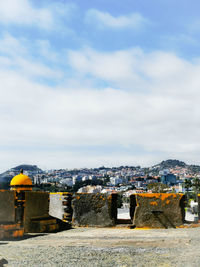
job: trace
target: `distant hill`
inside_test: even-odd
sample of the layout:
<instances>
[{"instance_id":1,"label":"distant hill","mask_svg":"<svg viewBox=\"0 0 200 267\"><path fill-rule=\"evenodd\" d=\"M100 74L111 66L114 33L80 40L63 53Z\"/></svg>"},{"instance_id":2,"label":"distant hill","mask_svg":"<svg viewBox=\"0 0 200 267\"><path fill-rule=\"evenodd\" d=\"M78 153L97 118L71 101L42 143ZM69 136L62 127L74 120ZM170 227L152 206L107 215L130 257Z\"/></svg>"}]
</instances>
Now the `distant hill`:
<instances>
[{"instance_id":1,"label":"distant hill","mask_svg":"<svg viewBox=\"0 0 200 267\"><path fill-rule=\"evenodd\" d=\"M180 167L187 167L187 164L182 161L177 160L173 159L170 159L163 161L159 164L158 164L154 167L160 167L160 169L164 169L173 168L177 166Z\"/></svg>"},{"instance_id":2,"label":"distant hill","mask_svg":"<svg viewBox=\"0 0 200 267\"><path fill-rule=\"evenodd\" d=\"M21 164L23 165L19 165L8 170L3 173L0 174L0 189L9 189L9 186L10 182L15 175L19 174L21 169L25 170L23 171L34 172L42 172L42 170L35 165ZM14 175L13 173L14 171ZM31 178L31 175L30 176Z\"/></svg>"},{"instance_id":3,"label":"distant hill","mask_svg":"<svg viewBox=\"0 0 200 267\"><path fill-rule=\"evenodd\" d=\"M5 176L1 175L0 178L0 189L9 189L10 181L12 180L13 176L11 175L3 175Z\"/></svg>"},{"instance_id":4,"label":"distant hill","mask_svg":"<svg viewBox=\"0 0 200 267\"><path fill-rule=\"evenodd\" d=\"M189 171L193 172L194 173L199 173L200 171L200 166L196 165L189 165L189 168L188 166Z\"/></svg>"},{"instance_id":5,"label":"distant hill","mask_svg":"<svg viewBox=\"0 0 200 267\"><path fill-rule=\"evenodd\" d=\"M41 169L36 166L38 165L33 165L21 164L23 165L19 165L13 168L12 169L12 170L17 171L21 172L19 171L22 169L25 171L43 171Z\"/></svg>"}]
</instances>

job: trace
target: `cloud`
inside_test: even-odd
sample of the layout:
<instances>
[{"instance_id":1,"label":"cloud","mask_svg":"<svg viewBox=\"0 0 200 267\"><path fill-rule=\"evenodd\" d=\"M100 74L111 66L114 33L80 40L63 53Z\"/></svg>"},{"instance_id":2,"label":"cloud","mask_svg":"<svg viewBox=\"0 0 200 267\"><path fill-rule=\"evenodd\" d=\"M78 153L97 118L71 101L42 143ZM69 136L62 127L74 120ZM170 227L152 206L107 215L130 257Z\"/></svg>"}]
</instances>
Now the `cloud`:
<instances>
[{"instance_id":1,"label":"cloud","mask_svg":"<svg viewBox=\"0 0 200 267\"><path fill-rule=\"evenodd\" d=\"M9 147L20 152L18 156L22 160L34 159L42 165L46 165L50 168L66 162L66 167L71 166L86 166L120 164L120 162L131 164L139 164L143 163L148 164L162 155L178 155L181 159L194 158L199 154L199 112L198 94L192 94L189 100L182 97L178 88L180 96L174 97L169 94L161 96L155 93L149 95L136 93L132 91L117 90L113 88L106 88L102 90L85 89L73 90L69 88L57 88L53 90L49 87L39 85L13 73L1 72L0 76L2 87L0 98L1 113L0 118L1 123L0 142L0 147ZM118 152L112 153L112 147L118 147ZM17 155L11 153L11 158L18 160ZM90 151L95 146L95 153ZM102 146L108 148L99 150Z\"/></svg>"},{"instance_id":2,"label":"cloud","mask_svg":"<svg viewBox=\"0 0 200 267\"><path fill-rule=\"evenodd\" d=\"M86 18L85 19L87 23L95 23L99 26L98 27L102 28L106 27L116 29L121 29L126 28L137 29L144 25L147 21L141 14L137 13L133 13L126 15L116 16L118 17L113 16L109 13L107 12L103 12L96 9L89 9L86 14Z\"/></svg>"},{"instance_id":3,"label":"cloud","mask_svg":"<svg viewBox=\"0 0 200 267\"><path fill-rule=\"evenodd\" d=\"M199 117L200 77L199 79L200 62L184 60L175 54L162 51L154 51L148 54L139 48L109 52L101 52L87 47L80 50L69 50L63 70L63 63L46 40L39 40L31 45L25 38L17 39L6 33L0 40L0 78L1 82L0 95L0 121L1 125L0 138L0 145L2 153L0 166L6 166L8 160L13 163L20 163L26 161L50 168L59 167L76 167L106 165L137 164L149 165L163 158L173 157L196 162L200 155L200 146L199 142L200 128ZM67 76L70 70L70 79L65 78L65 83L61 86L59 82L51 86L40 82L39 78L48 78L50 82L56 79L60 80L65 75ZM41 58L36 60L32 52L35 46L40 47ZM54 55L52 59L53 65L43 59L48 58L48 53ZM59 52L63 57L63 51Z\"/></svg>"},{"instance_id":4,"label":"cloud","mask_svg":"<svg viewBox=\"0 0 200 267\"><path fill-rule=\"evenodd\" d=\"M49 60L55 60L56 55L53 56L53 52L49 51L50 47L47 51L46 49L46 54L44 55L44 48L45 47L41 48L42 43L44 46L44 41L36 41L35 44L30 42L24 38L18 38L18 39L7 33L5 33L0 40L0 68L3 70L7 68L8 72L15 70L15 72L28 77L35 78L39 77L60 79L62 76L62 71L57 69L50 68L46 63L45 65L44 57L47 57L47 52L49 55ZM38 43L40 44L40 51L39 49L40 56L43 56L40 60L35 60L33 51L35 48L35 46L38 47Z\"/></svg>"},{"instance_id":5,"label":"cloud","mask_svg":"<svg viewBox=\"0 0 200 267\"><path fill-rule=\"evenodd\" d=\"M70 17L70 14L76 5L59 3L48 5L45 8L41 7L36 7L32 4L30 0L0 0L0 23L6 25L10 25L29 26L33 27L34 26L47 30L54 28L54 25L59 26L59 19L63 17Z\"/></svg>"},{"instance_id":6,"label":"cloud","mask_svg":"<svg viewBox=\"0 0 200 267\"><path fill-rule=\"evenodd\" d=\"M89 75L93 76L98 79L106 81L114 86L121 87L125 89L131 87L135 84L140 83L141 79L140 75L138 75L138 64L140 59L143 58L143 53L141 49L135 49L125 50L110 52L100 52L100 53L89 48L87 48L80 51L76 51L70 50L68 54L69 63L73 69L83 75Z\"/></svg>"},{"instance_id":7,"label":"cloud","mask_svg":"<svg viewBox=\"0 0 200 267\"><path fill-rule=\"evenodd\" d=\"M150 53L145 53L141 49L136 48L111 52L98 52L89 48L85 48L78 51L69 50L68 56L69 62L75 73L78 73L83 76L90 76L96 79L105 81L110 85L124 90L131 89L129 90L143 91L156 90L163 94L167 91L174 93L178 91L173 88L182 85L183 93L187 93L188 91L185 85L190 81L190 77L195 75L194 80L196 80L196 70L198 70L199 66L180 58L172 53L160 51L154 51ZM161 82L165 80L167 83Z\"/></svg>"}]
</instances>

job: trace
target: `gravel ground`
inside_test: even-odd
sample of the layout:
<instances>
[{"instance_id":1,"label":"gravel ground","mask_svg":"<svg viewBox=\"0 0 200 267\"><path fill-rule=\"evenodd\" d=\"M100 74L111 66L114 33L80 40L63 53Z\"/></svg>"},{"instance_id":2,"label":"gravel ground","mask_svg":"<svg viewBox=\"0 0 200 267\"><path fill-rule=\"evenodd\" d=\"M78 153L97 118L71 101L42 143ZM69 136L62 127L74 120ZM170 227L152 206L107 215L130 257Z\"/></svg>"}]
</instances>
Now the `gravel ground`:
<instances>
[{"instance_id":1,"label":"gravel ground","mask_svg":"<svg viewBox=\"0 0 200 267\"><path fill-rule=\"evenodd\" d=\"M43 235L34 234L28 235L21 240L9 241L0 241L0 262L5 263L4 266L67 266L121 266L182 266L187 267L196 266L200 267L200 255L199 251L200 237L200 228L164 229L156 229L146 230L122 228L78 228L52 234L41 234Z\"/></svg>"}]
</instances>

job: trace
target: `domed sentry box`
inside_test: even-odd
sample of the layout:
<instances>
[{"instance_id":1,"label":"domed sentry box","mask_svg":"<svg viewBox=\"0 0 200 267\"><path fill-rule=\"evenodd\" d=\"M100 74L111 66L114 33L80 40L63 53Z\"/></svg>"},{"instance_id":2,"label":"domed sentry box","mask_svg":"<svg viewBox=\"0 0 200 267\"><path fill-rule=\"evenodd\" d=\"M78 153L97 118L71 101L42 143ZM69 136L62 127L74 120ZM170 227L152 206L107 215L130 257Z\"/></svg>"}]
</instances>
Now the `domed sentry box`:
<instances>
[{"instance_id":1,"label":"domed sentry box","mask_svg":"<svg viewBox=\"0 0 200 267\"><path fill-rule=\"evenodd\" d=\"M21 169L19 174L13 177L13 178L10 183L10 187L11 191L14 191L16 196L15 205L15 219L17 223L19 223L24 226L24 216L25 192L28 191L32 191L32 188L33 186L31 178L26 175L23 173L23 169Z\"/></svg>"},{"instance_id":2,"label":"domed sentry box","mask_svg":"<svg viewBox=\"0 0 200 267\"><path fill-rule=\"evenodd\" d=\"M23 174L23 170L21 168L20 174L19 174L14 177L13 178L10 183L11 190L14 190L19 192L22 191L32 191L32 189L33 185L31 180L28 176Z\"/></svg>"},{"instance_id":3,"label":"domed sentry box","mask_svg":"<svg viewBox=\"0 0 200 267\"><path fill-rule=\"evenodd\" d=\"M38 192L32 191L32 187L33 187L31 179L27 175L23 174L23 170L21 170L21 173L13 178L10 183L11 190L0 190L0 239L7 238L23 236L24 233L31 233L52 232L58 230L59 226L56 218L49 216L49 192Z\"/></svg>"}]
</instances>

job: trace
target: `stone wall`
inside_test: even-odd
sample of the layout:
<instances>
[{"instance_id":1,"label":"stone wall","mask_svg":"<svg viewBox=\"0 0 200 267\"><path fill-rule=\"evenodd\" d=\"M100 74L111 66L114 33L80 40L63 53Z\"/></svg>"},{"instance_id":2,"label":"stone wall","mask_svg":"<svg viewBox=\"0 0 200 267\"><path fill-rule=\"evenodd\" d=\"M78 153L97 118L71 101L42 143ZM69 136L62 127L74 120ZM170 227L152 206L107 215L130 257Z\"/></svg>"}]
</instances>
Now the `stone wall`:
<instances>
[{"instance_id":1,"label":"stone wall","mask_svg":"<svg viewBox=\"0 0 200 267\"><path fill-rule=\"evenodd\" d=\"M0 193L0 240L5 239L7 239L15 237L19 237L23 236L24 232L24 229L21 223L18 223L18 205L17 196L15 191L1 190Z\"/></svg>"},{"instance_id":2,"label":"stone wall","mask_svg":"<svg viewBox=\"0 0 200 267\"><path fill-rule=\"evenodd\" d=\"M59 229L63 229L60 224L63 220L64 225L66 222L75 226L97 226L102 227L115 226L117 223L117 194L99 194L77 193L73 195L70 193L58 193L50 194L46 192L22 191L24 192L6 191L1 190L0 195L0 236L7 235L13 236L21 235L24 231L25 233L36 232L50 232ZM160 194L134 194L130 196L130 214L133 225L137 227L162 228L166 228L179 226L184 223L184 205L185 203L183 194L171 194L164 193ZM199 197L199 205L200 203L200 195Z\"/></svg>"},{"instance_id":3,"label":"stone wall","mask_svg":"<svg viewBox=\"0 0 200 267\"><path fill-rule=\"evenodd\" d=\"M2 190L1 192L0 190L0 223L14 223L15 221L15 196L16 196L15 192L11 191L6 191Z\"/></svg>"},{"instance_id":4,"label":"stone wall","mask_svg":"<svg viewBox=\"0 0 200 267\"><path fill-rule=\"evenodd\" d=\"M200 194L198 194L198 218L200 221Z\"/></svg>"},{"instance_id":5,"label":"stone wall","mask_svg":"<svg viewBox=\"0 0 200 267\"><path fill-rule=\"evenodd\" d=\"M113 226L116 224L117 216L117 195L115 194L108 195L106 194L102 194L98 193L98 194L77 193L73 198L72 203L73 213L72 224L78 226L98 226L102 227Z\"/></svg>"},{"instance_id":6,"label":"stone wall","mask_svg":"<svg viewBox=\"0 0 200 267\"><path fill-rule=\"evenodd\" d=\"M72 206L71 208L72 193L63 192L59 192L57 193L50 193L49 213L52 216L61 220L71 223L72 219Z\"/></svg>"},{"instance_id":7,"label":"stone wall","mask_svg":"<svg viewBox=\"0 0 200 267\"><path fill-rule=\"evenodd\" d=\"M27 232L34 232L34 228L33 230L34 225L30 222L33 221L34 219L36 220L42 217L45 218L45 217L48 218L49 216L49 193L47 192L42 192L26 191L25 194L25 198L24 217L24 231Z\"/></svg>"},{"instance_id":8,"label":"stone wall","mask_svg":"<svg viewBox=\"0 0 200 267\"><path fill-rule=\"evenodd\" d=\"M184 223L184 194L162 193L157 193L153 194L147 193L148 194L142 193L144 194L136 194L130 197L136 200L135 204L136 206L132 204L130 213L132 214L133 224L137 227L163 228L174 228Z\"/></svg>"}]
</instances>

